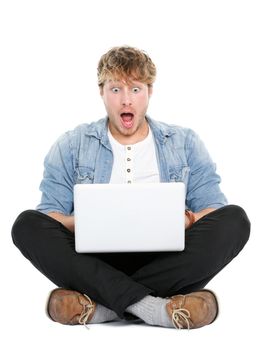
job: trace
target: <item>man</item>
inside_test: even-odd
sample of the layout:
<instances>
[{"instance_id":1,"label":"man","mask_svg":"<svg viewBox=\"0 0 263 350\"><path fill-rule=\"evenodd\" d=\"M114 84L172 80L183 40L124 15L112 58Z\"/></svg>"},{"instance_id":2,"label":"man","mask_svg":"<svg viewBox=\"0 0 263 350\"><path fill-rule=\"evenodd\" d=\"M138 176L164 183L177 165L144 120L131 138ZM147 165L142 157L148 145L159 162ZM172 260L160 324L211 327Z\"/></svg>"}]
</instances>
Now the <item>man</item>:
<instances>
[{"instance_id":1,"label":"man","mask_svg":"<svg viewBox=\"0 0 263 350\"><path fill-rule=\"evenodd\" d=\"M45 170L41 185L42 199L36 210L28 210L20 214L13 226L12 233L13 241L25 256L45 275L59 287L50 294L46 310L50 318L63 324L76 324L99 323L124 318L138 318L151 325L180 328L196 328L213 323L218 313L217 298L212 291L203 289L206 284L227 264L238 254L248 240L250 224L245 212L240 206L229 205L219 187L220 177L216 174L214 164L200 139L192 130L155 121L146 114L156 74L156 68L149 56L144 52L131 47L115 47L101 57L98 67L98 82L101 96L107 112L107 117L94 123L81 125L72 131L65 133L53 146L45 159ZM185 224L186 230L186 246L183 252L96 254L77 254L74 248L74 229L73 186L78 183L173 182L182 180L187 187Z\"/></svg>"}]
</instances>

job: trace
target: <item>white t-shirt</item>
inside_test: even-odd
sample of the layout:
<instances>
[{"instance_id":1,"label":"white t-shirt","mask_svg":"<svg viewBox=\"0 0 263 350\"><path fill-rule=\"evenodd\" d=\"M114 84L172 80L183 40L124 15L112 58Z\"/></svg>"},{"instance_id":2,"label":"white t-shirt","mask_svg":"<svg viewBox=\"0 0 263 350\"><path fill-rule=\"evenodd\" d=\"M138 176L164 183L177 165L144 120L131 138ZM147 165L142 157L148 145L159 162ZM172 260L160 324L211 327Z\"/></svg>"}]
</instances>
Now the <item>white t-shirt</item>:
<instances>
[{"instance_id":1,"label":"white t-shirt","mask_svg":"<svg viewBox=\"0 0 263 350\"><path fill-rule=\"evenodd\" d=\"M108 128L108 136L113 152L113 165L110 183L133 183L146 182L151 183L156 182L160 182L159 172L156 155L155 147L152 133L150 127L147 137L142 141L132 145L121 145L113 136Z\"/></svg>"}]
</instances>

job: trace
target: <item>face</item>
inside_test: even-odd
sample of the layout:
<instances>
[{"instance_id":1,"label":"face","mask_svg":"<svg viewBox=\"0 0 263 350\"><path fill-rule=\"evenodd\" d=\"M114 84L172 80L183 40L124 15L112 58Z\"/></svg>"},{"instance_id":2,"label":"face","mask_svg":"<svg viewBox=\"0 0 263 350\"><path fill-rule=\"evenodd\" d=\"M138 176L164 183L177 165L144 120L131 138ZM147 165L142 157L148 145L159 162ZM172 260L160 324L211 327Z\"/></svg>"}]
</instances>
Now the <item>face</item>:
<instances>
[{"instance_id":1,"label":"face","mask_svg":"<svg viewBox=\"0 0 263 350\"><path fill-rule=\"evenodd\" d=\"M152 88L145 84L138 81L134 81L130 84L120 81L109 80L105 82L104 86L102 87L100 91L109 119L109 127L112 134L116 140L123 144L134 144L144 139L148 133L148 124L145 117L149 102L149 99L152 93Z\"/></svg>"}]
</instances>

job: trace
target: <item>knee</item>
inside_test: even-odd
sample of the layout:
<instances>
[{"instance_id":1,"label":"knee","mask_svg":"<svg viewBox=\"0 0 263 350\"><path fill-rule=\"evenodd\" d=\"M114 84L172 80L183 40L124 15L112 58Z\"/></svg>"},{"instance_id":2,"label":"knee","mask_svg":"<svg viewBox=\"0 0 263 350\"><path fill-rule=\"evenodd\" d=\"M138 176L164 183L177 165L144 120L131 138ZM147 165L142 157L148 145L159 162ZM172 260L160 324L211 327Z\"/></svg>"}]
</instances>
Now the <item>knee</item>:
<instances>
[{"instance_id":1,"label":"knee","mask_svg":"<svg viewBox=\"0 0 263 350\"><path fill-rule=\"evenodd\" d=\"M227 224L231 227L229 227L233 236L235 236L242 248L245 244L246 244L249 238L250 234L250 228L251 226L250 221L244 209L237 205L230 205L225 207L227 215Z\"/></svg>"},{"instance_id":2,"label":"knee","mask_svg":"<svg viewBox=\"0 0 263 350\"><path fill-rule=\"evenodd\" d=\"M11 231L12 238L14 243L18 248L22 244L20 243L25 242L26 238L32 231L32 224L35 220L36 214L37 212L34 210L28 210L24 211L18 216L13 225Z\"/></svg>"}]
</instances>

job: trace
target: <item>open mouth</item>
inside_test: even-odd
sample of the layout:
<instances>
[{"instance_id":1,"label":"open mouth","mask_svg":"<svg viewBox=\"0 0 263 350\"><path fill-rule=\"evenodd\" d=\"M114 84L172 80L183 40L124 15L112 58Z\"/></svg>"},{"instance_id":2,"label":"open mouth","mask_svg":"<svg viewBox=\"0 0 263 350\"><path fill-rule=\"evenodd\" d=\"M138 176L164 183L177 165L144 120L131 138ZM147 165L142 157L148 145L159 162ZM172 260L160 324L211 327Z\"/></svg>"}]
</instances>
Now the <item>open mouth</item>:
<instances>
[{"instance_id":1,"label":"open mouth","mask_svg":"<svg viewBox=\"0 0 263 350\"><path fill-rule=\"evenodd\" d=\"M122 124L125 128L131 128L133 125L134 118L134 114L129 112L125 112L120 114L121 118Z\"/></svg>"}]
</instances>

